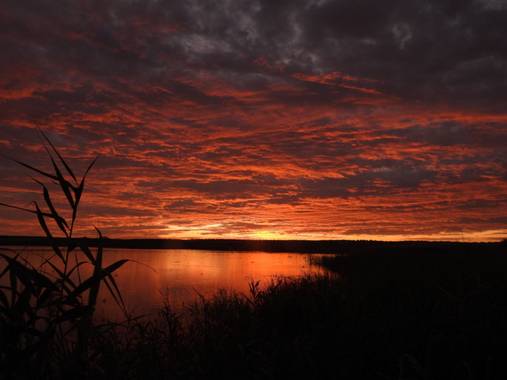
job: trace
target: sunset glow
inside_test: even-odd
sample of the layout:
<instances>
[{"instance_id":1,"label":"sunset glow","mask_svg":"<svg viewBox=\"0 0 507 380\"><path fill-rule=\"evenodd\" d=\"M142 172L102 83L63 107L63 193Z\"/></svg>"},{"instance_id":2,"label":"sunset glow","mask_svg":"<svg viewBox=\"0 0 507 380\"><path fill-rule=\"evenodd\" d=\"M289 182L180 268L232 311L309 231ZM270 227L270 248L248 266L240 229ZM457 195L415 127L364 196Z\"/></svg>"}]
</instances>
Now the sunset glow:
<instances>
[{"instance_id":1,"label":"sunset glow","mask_svg":"<svg viewBox=\"0 0 507 380\"><path fill-rule=\"evenodd\" d=\"M496 241L507 237L507 49L504 31L507 9L501 2L483 0L465 1L458 9L448 1L411 2L341 1L290 2L281 7L271 1L223 2L213 8L200 1L110 1L89 6L87 2L7 1L0 10L0 149L3 154L49 170L50 167L36 128L41 128L81 172L95 156L101 157L90 175L82 206L80 233L92 235L95 224L109 237L163 237L188 238L441 240ZM25 207L41 195L29 173L1 156L0 201ZM41 234L33 216L0 208L0 234ZM353 23L360 16L362 28Z\"/></svg>"}]
</instances>

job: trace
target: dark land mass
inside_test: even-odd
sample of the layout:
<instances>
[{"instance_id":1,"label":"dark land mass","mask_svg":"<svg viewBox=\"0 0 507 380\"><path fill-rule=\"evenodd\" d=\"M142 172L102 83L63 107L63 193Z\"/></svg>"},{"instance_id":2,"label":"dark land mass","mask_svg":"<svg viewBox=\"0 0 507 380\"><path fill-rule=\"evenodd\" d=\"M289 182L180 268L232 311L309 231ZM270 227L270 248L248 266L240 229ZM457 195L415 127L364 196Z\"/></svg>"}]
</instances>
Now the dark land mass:
<instances>
[{"instance_id":1,"label":"dark land mass","mask_svg":"<svg viewBox=\"0 0 507 380\"><path fill-rule=\"evenodd\" d=\"M287 252L298 253L322 253L345 254L396 253L498 253L507 252L507 245L505 241L496 243L433 242L429 241L402 241L398 242L337 240L252 240L218 239L185 240L175 239L115 239L103 238L102 243L105 248L140 249L183 249L206 250L239 251ZM44 237L22 236L0 236L0 246L51 246L51 241ZM81 238L72 240L77 244L82 243L93 247L99 245L99 240L92 238ZM63 246L69 242L65 239L55 238L57 244Z\"/></svg>"}]
</instances>

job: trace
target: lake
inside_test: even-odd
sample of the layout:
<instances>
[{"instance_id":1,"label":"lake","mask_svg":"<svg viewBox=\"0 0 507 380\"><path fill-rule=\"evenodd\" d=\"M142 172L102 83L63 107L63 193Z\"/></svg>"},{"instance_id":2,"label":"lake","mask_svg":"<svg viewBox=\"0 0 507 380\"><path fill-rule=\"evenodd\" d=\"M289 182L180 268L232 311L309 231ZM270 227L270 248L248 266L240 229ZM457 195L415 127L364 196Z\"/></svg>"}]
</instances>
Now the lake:
<instances>
[{"instance_id":1,"label":"lake","mask_svg":"<svg viewBox=\"0 0 507 380\"><path fill-rule=\"evenodd\" d=\"M154 313L167 299L175 309L180 310L197 300L202 296L209 298L220 289L248 294L250 281L260 281L261 287L265 287L274 279L279 276L293 278L309 274L323 274L326 270L310 263L309 255L294 253L234 252L195 250L144 250L122 249L105 249L104 266L121 259L131 260L116 272L115 277L129 311L134 315ZM121 313L107 293L102 290L97 315L98 319L117 319L121 317ZM36 248L24 249L16 248L32 265L38 266L53 253L49 248Z\"/></svg>"}]
</instances>

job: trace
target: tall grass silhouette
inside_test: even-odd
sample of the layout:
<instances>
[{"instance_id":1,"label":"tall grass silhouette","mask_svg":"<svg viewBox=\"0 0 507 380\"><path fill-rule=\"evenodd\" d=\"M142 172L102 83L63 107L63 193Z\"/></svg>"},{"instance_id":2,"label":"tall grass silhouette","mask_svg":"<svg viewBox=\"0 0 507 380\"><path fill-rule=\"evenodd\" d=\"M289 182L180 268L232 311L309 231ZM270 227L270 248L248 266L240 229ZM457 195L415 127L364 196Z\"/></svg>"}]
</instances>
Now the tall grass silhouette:
<instances>
[{"instance_id":1,"label":"tall grass silhouette","mask_svg":"<svg viewBox=\"0 0 507 380\"><path fill-rule=\"evenodd\" d=\"M0 367L6 377L36 378L69 375L86 372L89 355L89 341L98 330L93 319L101 286L105 286L116 303L125 311L125 307L121 293L112 274L129 260L119 260L107 266L103 266L102 232L96 228L99 243L96 250L92 250L83 239L73 239L80 203L85 187L86 178L96 161L91 162L82 177L78 179L71 167L46 135L41 131L44 145L53 169L52 173L44 171L19 160L11 160L33 172L40 178L33 178L41 187L44 202L40 204L35 200L31 209L4 203L0 205L35 215L39 225L51 245L52 253L39 267L33 266L13 251L0 253ZM57 209L53 194L49 190L47 181L57 185L67 205L65 210ZM65 245L55 240L56 233L64 235Z\"/></svg>"}]
</instances>

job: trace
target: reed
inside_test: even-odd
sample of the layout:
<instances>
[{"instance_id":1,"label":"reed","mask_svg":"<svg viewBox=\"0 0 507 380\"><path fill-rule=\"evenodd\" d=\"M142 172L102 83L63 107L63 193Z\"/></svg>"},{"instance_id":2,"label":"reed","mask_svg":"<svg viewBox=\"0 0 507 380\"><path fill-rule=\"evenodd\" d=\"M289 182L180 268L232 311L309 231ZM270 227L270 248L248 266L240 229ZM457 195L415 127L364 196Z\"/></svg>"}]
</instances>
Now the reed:
<instances>
[{"instance_id":1,"label":"reed","mask_svg":"<svg viewBox=\"0 0 507 380\"><path fill-rule=\"evenodd\" d=\"M73 240L80 202L85 188L86 179L96 160L92 161L80 179L75 174L71 167L45 134L41 131L43 142L54 172L46 172L19 160L13 159L16 163L38 175L33 180L41 186L43 203L34 201L31 209L3 203L0 205L32 214L36 217L40 227L51 243L52 255L37 267L31 265L18 254L4 250L0 255L1 265L0 282L0 370L7 378L34 378L61 377L65 374L74 377L85 376L89 361L89 341L100 330L94 325L93 318L101 285L105 286L116 303L125 311L125 306L119 289L112 274L128 261L121 259L108 266L103 265L102 233L97 229L99 245L93 251L83 239ZM56 204L47 184L48 180L57 185L67 204L66 210L57 209ZM56 241L54 228L58 233L64 236L65 245ZM90 266L89 275L85 275L84 266Z\"/></svg>"},{"instance_id":2,"label":"reed","mask_svg":"<svg viewBox=\"0 0 507 380\"><path fill-rule=\"evenodd\" d=\"M110 330L110 335L94 342L103 354L96 365L103 371L96 378L109 379L281 379L401 379L405 380L484 379L505 379L507 375L504 358L507 347L507 296L506 276L484 278L480 283L469 283L461 276L460 268L456 268L443 279L411 280L406 275L396 278L384 278L380 275L363 282L356 278L316 276L292 280L278 279L262 289L252 284L253 293L246 295L221 291L212 298L202 299L177 315L169 307L159 319L141 320L124 330ZM448 288L449 280L455 280L456 288ZM365 275L372 272L370 268L365 268Z\"/></svg>"}]
</instances>

